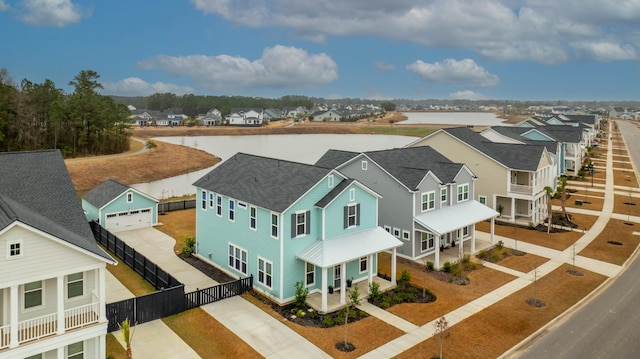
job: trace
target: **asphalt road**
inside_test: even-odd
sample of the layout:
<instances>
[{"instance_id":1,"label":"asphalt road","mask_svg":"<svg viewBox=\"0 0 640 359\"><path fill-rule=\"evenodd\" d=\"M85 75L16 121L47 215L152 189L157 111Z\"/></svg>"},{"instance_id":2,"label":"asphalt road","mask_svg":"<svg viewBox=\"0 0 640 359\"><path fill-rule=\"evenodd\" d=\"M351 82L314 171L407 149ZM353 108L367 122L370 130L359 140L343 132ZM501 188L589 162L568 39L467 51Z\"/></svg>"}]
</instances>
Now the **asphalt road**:
<instances>
[{"instance_id":1,"label":"asphalt road","mask_svg":"<svg viewBox=\"0 0 640 359\"><path fill-rule=\"evenodd\" d=\"M596 296L570 315L555 325L530 344L512 355L511 358L529 359L534 358L564 358L571 359L600 358L640 358L640 285L638 285L638 276L640 272L640 262L636 257L623 272ZM631 124L618 120L619 127L623 135L636 170L640 169L640 130ZM640 224L635 224L638 228L640 232Z\"/></svg>"}]
</instances>

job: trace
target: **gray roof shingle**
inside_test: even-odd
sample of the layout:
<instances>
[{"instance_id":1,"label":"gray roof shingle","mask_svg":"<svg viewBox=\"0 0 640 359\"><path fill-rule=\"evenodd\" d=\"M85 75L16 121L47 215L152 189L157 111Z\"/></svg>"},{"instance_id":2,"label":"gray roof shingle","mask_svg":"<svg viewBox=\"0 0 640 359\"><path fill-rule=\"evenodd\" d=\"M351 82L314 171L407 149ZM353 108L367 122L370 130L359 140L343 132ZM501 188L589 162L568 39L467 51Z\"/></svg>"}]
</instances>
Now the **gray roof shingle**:
<instances>
[{"instance_id":1,"label":"gray roof shingle","mask_svg":"<svg viewBox=\"0 0 640 359\"><path fill-rule=\"evenodd\" d=\"M297 200L323 178L330 173L333 169L242 153L238 153L217 166L211 171L196 181L193 185L202 189L218 193L268 209L281 213Z\"/></svg>"},{"instance_id":2,"label":"gray roof shingle","mask_svg":"<svg viewBox=\"0 0 640 359\"><path fill-rule=\"evenodd\" d=\"M113 261L103 250L98 247L79 201L63 159L58 150L46 150L42 151L16 152L0 153L0 167L2 171L0 177L0 230L17 221L24 223L108 260Z\"/></svg>"},{"instance_id":3,"label":"gray roof shingle","mask_svg":"<svg viewBox=\"0 0 640 359\"><path fill-rule=\"evenodd\" d=\"M130 187L112 179L108 179L100 184L96 187L90 191L86 193L83 197L84 200L99 209L103 207L111 201L126 192Z\"/></svg>"}]
</instances>

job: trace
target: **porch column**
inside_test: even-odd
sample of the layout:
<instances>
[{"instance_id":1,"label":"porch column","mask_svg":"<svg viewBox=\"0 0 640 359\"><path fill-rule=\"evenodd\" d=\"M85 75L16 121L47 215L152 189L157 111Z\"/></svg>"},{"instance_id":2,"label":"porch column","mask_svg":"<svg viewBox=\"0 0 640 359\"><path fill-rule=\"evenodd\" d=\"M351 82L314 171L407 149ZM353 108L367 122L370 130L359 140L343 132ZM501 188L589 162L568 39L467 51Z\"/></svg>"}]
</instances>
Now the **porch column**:
<instances>
[{"instance_id":1,"label":"porch column","mask_svg":"<svg viewBox=\"0 0 640 359\"><path fill-rule=\"evenodd\" d=\"M371 288L371 283L373 283L373 253L369 254L369 258L367 260L367 265L368 263L367 270L367 284L369 284L367 287L367 293L369 293L369 289ZM391 257L391 262L393 263L393 254ZM391 265L391 269L393 272L393 264ZM378 265L378 263L376 263L376 268ZM395 251L395 247L393 250Z\"/></svg>"},{"instance_id":2,"label":"porch column","mask_svg":"<svg viewBox=\"0 0 640 359\"><path fill-rule=\"evenodd\" d=\"M391 265L391 282L394 287L397 283L396 279L397 275L397 262L396 264L397 258L397 248L394 247L392 250Z\"/></svg>"},{"instance_id":3,"label":"porch column","mask_svg":"<svg viewBox=\"0 0 640 359\"><path fill-rule=\"evenodd\" d=\"M106 287L105 289L106 283L105 275L106 267L100 267L97 272L97 281L99 301L99 322L107 322L106 313Z\"/></svg>"},{"instance_id":4,"label":"porch column","mask_svg":"<svg viewBox=\"0 0 640 359\"><path fill-rule=\"evenodd\" d=\"M66 328L65 327L64 301L64 276L59 276L56 278L57 292L57 334L64 334Z\"/></svg>"},{"instance_id":5,"label":"porch column","mask_svg":"<svg viewBox=\"0 0 640 359\"><path fill-rule=\"evenodd\" d=\"M511 222L515 222L516 221L516 217L515 198L512 197L511 200Z\"/></svg>"},{"instance_id":6,"label":"porch column","mask_svg":"<svg viewBox=\"0 0 640 359\"><path fill-rule=\"evenodd\" d=\"M65 359L65 350L66 346L62 346L57 348L57 359Z\"/></svg>"},{"instance_id":7,"label":"porch column","mask_svg":"<svg viewBox=\"0 0 640 359\"><path fill-rule=\"evenodd\" d=\"M341 277L340 290L340 304L346 304L346 263L344 262L340 264Z\"/></svg>"},{"instance_id":8,"label":"porch column","mask_svg":"<svg viewBox=\"0 0 640 359\"><path fill-rule=\"evenodd\" d=\"M471 254L473 254L476 252L475 247L476 241L475 224L472 228L471 245Z\"/></svg>"},{"instance_id":9,"label":"porch column","mask_svg":"<svg viewBox=\"0 0 640 359\"><path fill-rule=\"evenodd\" d=\"M98 339L98 344L96 347L96 358L100 358L103 354L104 353L106 353L106 335L102 334L104 335L100 335Z\"/></svg>"},{"instance_id":10,"label":"porch column","mask_svg":"<svg viewBox=\"0 0 640 359\"><path fill-rule=\"evenodd\" d=\"M440 267L439 263L440 263L439 253L440 253L441 242L441 237L440 235L436 235L435 238L437 245L435 249L435 261L434 265L436 269L439 269Z\"/></svg>"},{"instance_id":11,"label":"porch column","mask_svg":"<svg viewBox=\"0 0 640 359\"><path fill-rule=\"evenodd\" d=\"M324 313L328 312L327 311L327 269L326 267L322 267L322 271L321 290L321 311Z\"/></svg>"},{"instance_id":12,"label":"porch column","mask_svg":"<svg viewBox=\"0 0 640 359\"><path fill-rule=\"evenodd\" d=\"M460 234L459 240L458 251L459 259L461 259L463 258L464 248L463 250L464 244L464 237L463 233L461 229L460 229L456 232Z\"/></svg>"},{"instance_id":13,"label":"porch column","mask_svg":"<svg viewBox=\"0 0 640 359\"><path fill-rule=\"evenodd\" d=\"M495 240L494 239L494 235L495 221L495 217L492 217L490 223L490 234L491 244L494 244Z\"/></svg>"},{"instance_id":14,"label":"porch column","mask_svg":"<svg viewBox=\"0 0 640 359\"><path fill-rule=\"evenodd\" d=\"M20 305L18 295L18 286L14 285L9 288L9 292L10 324L10 340L9 347L14 348L18 346L18 311Z\"/></svg>"}]
</instances>

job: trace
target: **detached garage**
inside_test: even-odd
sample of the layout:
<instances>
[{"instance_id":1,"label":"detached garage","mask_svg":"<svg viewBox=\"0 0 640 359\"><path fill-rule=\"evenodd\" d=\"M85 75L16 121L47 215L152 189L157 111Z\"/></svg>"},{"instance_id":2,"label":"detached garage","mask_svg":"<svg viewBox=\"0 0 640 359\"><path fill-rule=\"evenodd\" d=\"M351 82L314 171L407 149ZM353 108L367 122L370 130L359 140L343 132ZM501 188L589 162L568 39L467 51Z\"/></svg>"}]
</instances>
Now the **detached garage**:
<instances>
[{"instance_id":1,"label":"detached garage","mask_svg":"<svg viewBox=\"0 0 640 359\"><path fill-rule=\"evenodd\" d=\"M82 206L84 210L88 221L96 221L109 231L113 232L143 228L153 226L157 224L157 214L158 200L126 185L111 179L109 179L84 195L82 199Z\"/></svg>"}]
</instances>

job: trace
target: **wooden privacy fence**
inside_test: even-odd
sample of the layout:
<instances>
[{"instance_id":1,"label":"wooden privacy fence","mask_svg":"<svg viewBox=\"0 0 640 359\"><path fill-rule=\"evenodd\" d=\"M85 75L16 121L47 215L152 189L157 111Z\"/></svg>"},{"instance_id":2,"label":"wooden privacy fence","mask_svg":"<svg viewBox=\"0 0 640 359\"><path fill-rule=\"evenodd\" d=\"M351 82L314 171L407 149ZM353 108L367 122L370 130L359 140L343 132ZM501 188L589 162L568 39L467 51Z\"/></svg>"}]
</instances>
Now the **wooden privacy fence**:
<instances>
[{"instance_id":1,"label":"wooden privacy fence","mask_svg":"<svg viewBox=\"0 0 640 359\"><path fill-rule=\"evenodd\" d=\"M158 213L162 214L168 212L188 209L196 207L196 199L192 200L187 200L171 202L161 203L158 204Z\"/></svg>"}]
</instances>

